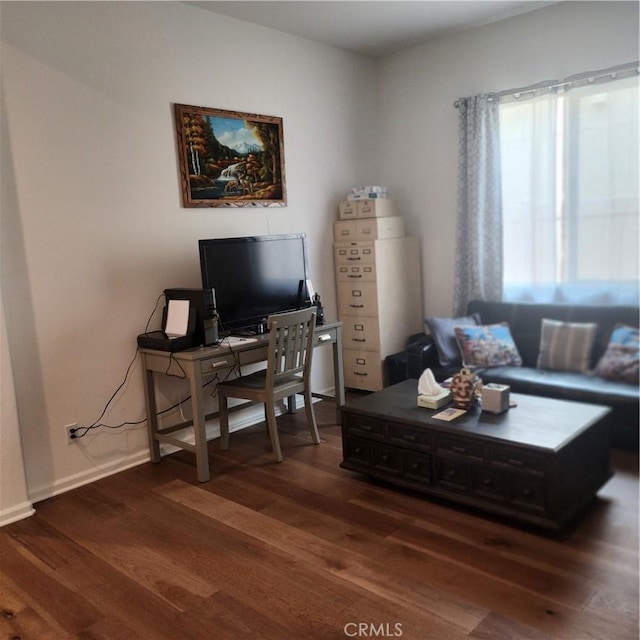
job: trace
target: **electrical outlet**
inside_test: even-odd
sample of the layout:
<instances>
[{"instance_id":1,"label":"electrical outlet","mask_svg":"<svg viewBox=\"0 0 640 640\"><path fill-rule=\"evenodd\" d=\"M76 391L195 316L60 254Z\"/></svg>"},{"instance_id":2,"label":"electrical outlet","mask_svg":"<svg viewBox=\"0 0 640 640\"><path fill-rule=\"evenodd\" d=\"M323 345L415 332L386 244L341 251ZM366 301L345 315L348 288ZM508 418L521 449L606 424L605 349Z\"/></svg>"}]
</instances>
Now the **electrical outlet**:
<instances>
[{"instance_id":1,"label":"electrical outlet","mask_svg":"<svg viewBox=\"0 0 640 640\"><path fill-rule=\"evenodd\" d=\"M67 444L72 444L76 442L76 438L72 437L72 431L78 428L78 427L77 423L75 423L71 424L65 425L66 440Z\"/></svg>"}]
</instances>

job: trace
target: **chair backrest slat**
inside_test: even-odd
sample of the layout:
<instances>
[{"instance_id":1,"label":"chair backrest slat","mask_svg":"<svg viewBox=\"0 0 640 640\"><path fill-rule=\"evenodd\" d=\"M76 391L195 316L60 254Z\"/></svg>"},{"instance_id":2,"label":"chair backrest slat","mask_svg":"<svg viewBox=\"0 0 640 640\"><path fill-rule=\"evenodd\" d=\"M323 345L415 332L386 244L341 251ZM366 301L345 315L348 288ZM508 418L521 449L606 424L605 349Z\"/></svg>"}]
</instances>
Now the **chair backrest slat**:
<instances>
[{"instance_id":1,"label":"chair backrest slat","mask_svg":"<svg viewBox=\"0 0 640 640\"><path fill-rule=\"evenodd\" d=\"M316 311L315 306L301 310L271 315L268 319L268 326L270 334L267 379L267 384L274 383L279 379L299 373L308 373L313 352L313 334L315 326Z\"/></svg>"}]
</instances>

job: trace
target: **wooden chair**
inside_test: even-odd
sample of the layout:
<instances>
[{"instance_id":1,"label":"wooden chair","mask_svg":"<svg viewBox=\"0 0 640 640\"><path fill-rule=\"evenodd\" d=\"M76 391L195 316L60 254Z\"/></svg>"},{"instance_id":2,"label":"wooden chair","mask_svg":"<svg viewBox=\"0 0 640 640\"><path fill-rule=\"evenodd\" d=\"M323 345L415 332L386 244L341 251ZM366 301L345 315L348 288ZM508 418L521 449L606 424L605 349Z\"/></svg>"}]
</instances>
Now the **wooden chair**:
<instances>
[{"instance_id":1,"label":"wooden chair","mask_svg":"<svg viewBox=\"0 0 640 640\"><path fill-rule=\"evenodd\" d=\"M304 393L306 416L312 439L316 445L320 442L311 396L310 381L316 311L315 306L306 309L273 315L268 317L269 338L267 368L263 370L227 381L218 385L221 440L221 448L227 451L229 444L229 430L227 397L235 397L264 403L266 421L273 449L279 463L283 459L278 436L275 411L275 402L290 397L297 393Z\"/></svg>"}]
</instances>

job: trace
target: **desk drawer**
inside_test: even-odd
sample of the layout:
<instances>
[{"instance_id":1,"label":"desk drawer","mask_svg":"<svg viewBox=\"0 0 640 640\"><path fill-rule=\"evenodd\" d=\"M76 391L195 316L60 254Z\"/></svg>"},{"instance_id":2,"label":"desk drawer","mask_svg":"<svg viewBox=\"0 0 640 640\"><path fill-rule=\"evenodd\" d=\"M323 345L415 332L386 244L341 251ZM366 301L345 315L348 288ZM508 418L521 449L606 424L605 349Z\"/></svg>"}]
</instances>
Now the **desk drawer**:
<instances>
[{"instance_id":1,"label":"desk drawer","mask_svg":"<svg viewBox=\"0 0 640 640\"><path fill-rule=\"evenodd\" d=\"M200 370L202 374L210 374L222 370L230 369L234 367L236 363L233 353L228 353L220 356L210 358L200 361Z\"/></svg>"}]
</instances>

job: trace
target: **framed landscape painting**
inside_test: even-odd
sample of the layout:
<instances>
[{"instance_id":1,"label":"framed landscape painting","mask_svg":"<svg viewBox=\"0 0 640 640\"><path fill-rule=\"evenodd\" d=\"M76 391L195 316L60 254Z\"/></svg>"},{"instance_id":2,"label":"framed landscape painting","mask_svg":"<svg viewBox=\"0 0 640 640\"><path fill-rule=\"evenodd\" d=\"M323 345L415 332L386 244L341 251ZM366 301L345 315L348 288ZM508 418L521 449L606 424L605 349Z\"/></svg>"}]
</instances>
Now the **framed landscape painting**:
<instances>
[{"instance_id":1,"label":"framed landscape painting","mask_svg":"<svg viewBox=\"0 0 640 640\"><path fill-rule=\"evenodd\" d=\"M282 118L195 106L174 104L183 207L231 207L286 206L286 199Z\"/></svg>"}]
</instances>

